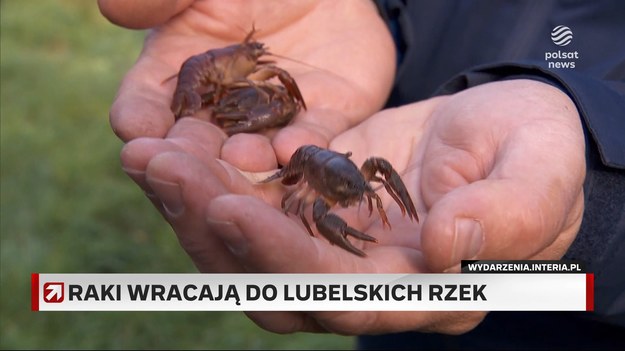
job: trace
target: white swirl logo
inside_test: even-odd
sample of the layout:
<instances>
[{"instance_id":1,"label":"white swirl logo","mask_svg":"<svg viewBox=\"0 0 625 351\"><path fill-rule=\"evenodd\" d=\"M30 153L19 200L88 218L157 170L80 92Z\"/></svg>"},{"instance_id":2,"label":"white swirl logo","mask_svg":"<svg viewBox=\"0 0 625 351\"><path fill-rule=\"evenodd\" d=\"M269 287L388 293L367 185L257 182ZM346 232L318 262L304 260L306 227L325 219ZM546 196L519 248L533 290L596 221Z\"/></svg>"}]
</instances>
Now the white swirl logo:
<instances>
[{"instance_id":1,"label":"white swirl logo","mask_svg":"<svg viewBox=\"0 0 625 351\"><path fill-rule=\"evenodd\" d=\"M566 46L572 41L573 35L572 31L568 26L560 25L556 27L551 31L551 38L554 43L559 46Z\"/></svg>"}]
</instances>

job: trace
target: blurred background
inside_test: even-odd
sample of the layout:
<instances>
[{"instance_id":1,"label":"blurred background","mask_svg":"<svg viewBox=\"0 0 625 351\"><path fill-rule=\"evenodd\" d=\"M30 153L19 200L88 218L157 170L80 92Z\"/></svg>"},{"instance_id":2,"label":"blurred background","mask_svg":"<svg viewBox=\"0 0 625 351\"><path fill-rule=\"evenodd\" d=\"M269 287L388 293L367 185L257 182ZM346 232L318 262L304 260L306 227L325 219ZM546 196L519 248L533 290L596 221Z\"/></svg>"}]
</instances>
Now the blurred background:
<instances>
[{"instance_id":1,"label":"blurred background","mask_svg":"<svg viewBox=\"0 0 625 351\"><path fill-rule=\"evenodd\" d=\"M108 110L123 76L139 54L145 32L122 29L111 24L101 16L94 1L66 0L45 0L35 1L1 0L0 58L1 62L0 144L0 225L1 235L0 268L0 348L5 349L299 349L353 349L354 339L349 337L305 333L278 335L265 332L238 312L30 312L30 273L160 273L197 272L190 260L183 252L170 228L140 191L120 169L119 154L122 144L111 131L108 120Z\"/></svg>"}]
</instances>

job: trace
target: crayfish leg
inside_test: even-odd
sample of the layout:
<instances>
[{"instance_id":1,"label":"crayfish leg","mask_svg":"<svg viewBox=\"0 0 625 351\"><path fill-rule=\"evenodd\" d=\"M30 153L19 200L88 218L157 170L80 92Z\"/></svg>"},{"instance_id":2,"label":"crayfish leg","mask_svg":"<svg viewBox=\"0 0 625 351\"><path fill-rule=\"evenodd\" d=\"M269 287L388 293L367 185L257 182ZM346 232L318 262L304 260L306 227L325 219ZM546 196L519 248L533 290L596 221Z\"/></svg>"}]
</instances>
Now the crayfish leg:
<instances>
[{"instance_id":1,"label":"crayfish leg","mask_svg":"<svg viewBox=\"0 0 625 351\"><path fill-rule=\"evenodd\" d=\"M390 231L392 228L382 204L382 202L380 198L376 193L372 191L372 192L366 194L370 202L372 197L373 198L375 199L376 207L381 219L384 228L386 225Z\"/></svg>"},{"instance_id":2,"label":"crayfish leg","mask_svg":"<svg viewBox=\"0 0 625 351\"><path fill-rule=\"evenodd\" d=\"M314 234L308 221L305 216L304 211L306 202L302 200L300 200L298 204L298 209L297 211L301 220L305 226L310 235L314 237Z\"/></svg>"},{"instance_id":3,"label":"crayfish leg","mask_svg":"<svg viewBox=\"0 0 625 351\"><path fill-rule=\"evenodd\" d=\"M300 103L304 110L308 110L306 104L299 88L295 80L290 75L287 71L276 66L272 65L261 65L259 69L255 72L255 76L257 79L262 81L277 77L285 88L286 88L290 96L296 101Z\"/></svg>"}]
</instances>

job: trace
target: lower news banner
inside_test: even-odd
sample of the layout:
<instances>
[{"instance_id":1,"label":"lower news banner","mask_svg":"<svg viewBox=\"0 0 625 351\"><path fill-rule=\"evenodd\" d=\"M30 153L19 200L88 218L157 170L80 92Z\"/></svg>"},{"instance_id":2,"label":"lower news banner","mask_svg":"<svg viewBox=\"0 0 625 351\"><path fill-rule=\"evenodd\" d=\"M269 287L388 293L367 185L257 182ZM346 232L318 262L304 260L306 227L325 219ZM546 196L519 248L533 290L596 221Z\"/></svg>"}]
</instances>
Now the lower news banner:
<instances>
[{"instance_id":1,"label":"lower news banner","mask_svg":"<svg viewBox=\"0 0 625 351\"><path fill-rule=\"evenodd\" d=\"M496 266L481 269L488 272L475 273L477 265L470 274L219 274L55 274L35 273L31 275L32 311L39 311L416 311L581 311L593 309L593 279L590 273L568 272L495 272ZM511 261L497 261L496 264L515 263ZM549 261L554 264L562 261Z\"/></svg>"}]
</instances>

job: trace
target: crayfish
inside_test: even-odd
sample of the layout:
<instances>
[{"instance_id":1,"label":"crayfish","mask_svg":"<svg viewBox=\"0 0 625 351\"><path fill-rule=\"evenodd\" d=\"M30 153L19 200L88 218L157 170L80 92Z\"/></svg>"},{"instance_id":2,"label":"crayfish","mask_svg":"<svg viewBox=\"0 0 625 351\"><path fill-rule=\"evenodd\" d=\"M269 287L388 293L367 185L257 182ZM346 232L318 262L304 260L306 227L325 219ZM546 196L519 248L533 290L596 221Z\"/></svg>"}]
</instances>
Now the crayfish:
<instances>
[{"instance_id":1,"label":"crayfish","mask_svg":"<svg viewBox=\"0 0 625 351\"><path fill-rule=\"evenodd\" d=\"M305 205L312 203L312 217L316 225L317 230L331 242L356 255L367 256L364 252L352 245L347 239L348 235L370 242L378 242L375 238L347 225L343 219L328 211L336 204L345 207L361 202L365 196L368 202L369 216L373 210L372 200L375 201L383 226L391 227L380 198L368 182L372 181L380 182L399 206L403 215L408 214L410 220L419 220L414 204L403 182L398 174L387 160L377 157L368 158L359 169L349 158L352 152L340 153L310 145L304 145L297 149L286 166L260 183L264 183L281 178L284 185L297 185L283 196L281 206L285 214L297 200L296 211L310 235L315 236L304 214ZM378 176L379 172L383 177Z\"/></svg>"},{"instance_id":2,"label":"crayfish","mask_svg":"<svg viewBox=\"0 0 625 351\"><path fill-rule=\"evenodd\" d=\"M265 85L256 87L249 86L231 89L212 108L212 114L217 124L229 135L244 132L251 132L273 127L278 127L288 124L301 108L301 104L281 86L275 85ZM210 95L203 100L210 100Z\"/></svg>"},{"instance_id":3,"label":"crayfish","mask_svg":"<svg viewBox=\"0 0 625 351\"><path fill-rule=\"evenodd\" d=\"M265 55L272 55L264 44L251 39L256 29L252 29L246 36L242 43L209 50L203 53L189 57L182 65L177 75L178 79L171 105L171 109L176 119L192 115L205 106L211 107L218 122L230 126L225 130L230 134L241 132L249 132L284 124L299 112L300 107L306 109L306 105L297 84L287 71L276 66L274 61L260 59ZM268 81L275 76L283 85L274 84ZM244 99L243 103L237 105L237 99Z\"/></svg>"}]
</instances>

